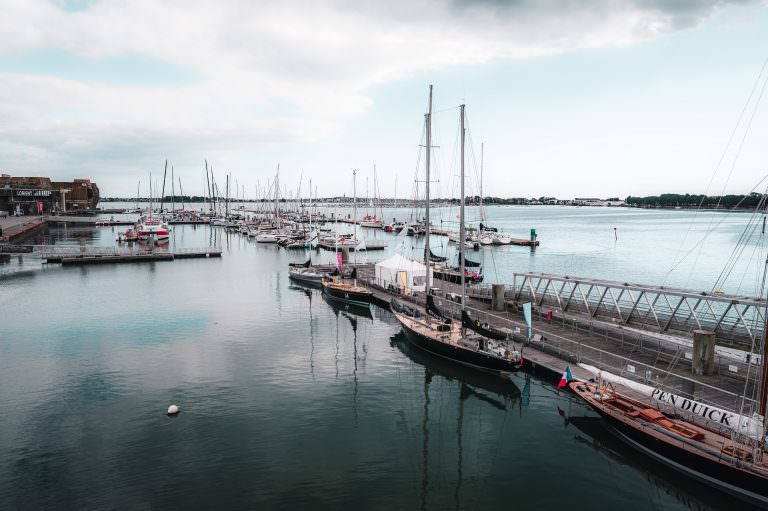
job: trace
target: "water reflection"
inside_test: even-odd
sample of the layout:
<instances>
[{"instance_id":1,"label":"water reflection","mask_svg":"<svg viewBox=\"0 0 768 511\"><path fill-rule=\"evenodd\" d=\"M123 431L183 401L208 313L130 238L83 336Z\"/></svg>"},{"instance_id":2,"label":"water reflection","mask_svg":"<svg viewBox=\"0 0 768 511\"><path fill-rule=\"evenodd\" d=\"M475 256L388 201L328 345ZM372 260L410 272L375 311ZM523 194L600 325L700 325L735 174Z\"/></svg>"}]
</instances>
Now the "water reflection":
<instances>
[{"instance_id":1,"label":"water reflection","mask_svg":"<svg viewBox=\"0 0 768 511\"><path fill-rule=\"evenodd\" d=\"M609 464L615 463L629 468L638 473L647 483L650 494L655 496L658 502L662 496L670 497L692 511L710 511L729 508L737 502L740 510L758 509L734 499L701 483L688 478L682 478L679 473L638 453L608 430L608 427L600 417L588 416L569 416L559 410L565 418L564 427L575 426L574 440L591 448L605 457ZM678 483L674 485L668 481L675 481Z\"/></svg>"}]
</instances>

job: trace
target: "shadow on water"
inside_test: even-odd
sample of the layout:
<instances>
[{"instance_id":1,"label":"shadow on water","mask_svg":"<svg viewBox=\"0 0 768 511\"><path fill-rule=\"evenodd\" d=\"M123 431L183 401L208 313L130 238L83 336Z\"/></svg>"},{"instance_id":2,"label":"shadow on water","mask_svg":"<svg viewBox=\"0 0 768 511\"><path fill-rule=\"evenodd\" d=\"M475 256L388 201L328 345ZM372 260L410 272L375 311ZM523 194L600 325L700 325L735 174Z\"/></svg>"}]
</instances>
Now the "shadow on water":
<instances>
[{"instance_id":1,"label":"shadow on water","mask_svg":"<svg viewBox=\"0 0 768 511\"><path fill-rule=\"evenodd\" d=\"M391 337L391 345L395 346L407 357L414 362L424 367L433 374L451 381L456 381L464 384L461 391L463 399L466 392L468 396L477 397L502 410L506 409L520 398L521 392L515 383L507 378L491 372L467 368L460 364L435 355L415 347L409 343L402 331ZM497 395L496 398L477 391L478 389Z\"/></svg>"},{"instance_id":2,"label":"shadow on water","mask_svg":"<svg viewBox=\"0 0 768 511\"><path fill-rule=\"evenodd\" d=\"M422 477L420 488L420 509L424 510L429 509L428 498L430 491L430 397L430 388L436 377L458 386L457 410L455 431L456 435L456 477L453 490L454 509L462 509L461 492L464 481L464 438L465 404L470 400L476 400L502 412L508 411L521 396L519 388L507 378L488 372L466 368L456 363L410 345L402 331L390 338L391 345L396 347L410 360L424 368L423 398L422 443L421 463Z\"/></svg>"}]
</instances>

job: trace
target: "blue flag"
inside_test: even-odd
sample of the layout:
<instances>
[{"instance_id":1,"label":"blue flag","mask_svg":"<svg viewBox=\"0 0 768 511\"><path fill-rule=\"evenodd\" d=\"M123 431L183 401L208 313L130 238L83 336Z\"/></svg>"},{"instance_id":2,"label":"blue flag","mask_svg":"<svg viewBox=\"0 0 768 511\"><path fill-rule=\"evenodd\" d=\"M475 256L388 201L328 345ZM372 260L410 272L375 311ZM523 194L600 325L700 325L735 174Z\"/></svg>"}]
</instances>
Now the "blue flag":
<instances>
[{"instance_id":1,"label":"blue flag","mask_svg":"<svg viewBox=\"0 0 768 511\"><path fill-rule=\"evenodd\" d=\"M528 303L523 304L523 311L525 320L528 330L528 339L532 338L532 307L530 302L526 302Z\"/></svg>"}]
</instances>

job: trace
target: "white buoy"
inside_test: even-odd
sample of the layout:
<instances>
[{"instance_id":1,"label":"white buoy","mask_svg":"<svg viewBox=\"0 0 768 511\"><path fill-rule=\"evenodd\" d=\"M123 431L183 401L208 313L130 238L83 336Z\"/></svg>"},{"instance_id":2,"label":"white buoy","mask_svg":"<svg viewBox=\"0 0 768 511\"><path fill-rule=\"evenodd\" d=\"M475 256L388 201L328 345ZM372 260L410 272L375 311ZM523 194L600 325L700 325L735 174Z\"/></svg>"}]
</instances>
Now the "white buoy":
<instances>
[{"instance_id":1,"label":"white buoy","mask_svg":"<svg viewBox=\"0 0 768 511\"><path fill-rule=\"evenodd\" d=\"M167 411L167 413L169 416L178 414L180 410L178 406L176 405L170 405Z\"/></svg>"}]
</instances>

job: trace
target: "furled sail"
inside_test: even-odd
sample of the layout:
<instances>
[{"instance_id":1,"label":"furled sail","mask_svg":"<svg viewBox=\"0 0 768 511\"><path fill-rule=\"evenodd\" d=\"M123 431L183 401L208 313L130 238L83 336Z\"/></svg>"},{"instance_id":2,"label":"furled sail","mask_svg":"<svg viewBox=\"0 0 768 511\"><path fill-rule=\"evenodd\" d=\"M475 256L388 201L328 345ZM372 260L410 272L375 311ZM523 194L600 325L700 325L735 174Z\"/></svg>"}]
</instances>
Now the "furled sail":
<instances>
[{"instance_id":1,"label":"furled sail","mask_svg":"<svg viewBox=\"0 0 768 511\"><path fill-rule=\"evenodd\" d=\"M446 316L437 306L434 301L434 297L431 295L427 295L427 313L432 316L444 321L444 322L449 323L451 322L451 319Z\"/></svg>"},{"instance_id":2,"label":"furled sail","mask_svg":"<svg viewBox=\"0 0 768 511\"><path fill-rule=\"evenodd\" d=\"M445 262L448 258L436 255L430 248L429 255L429 257L430 261L435 262Z\"/></svg>"},{"instance_id":3,"label":"furled sail","mask_svg":"<svg viewBox=\"0 0 768 511\"><path fill-rule=\"evenodd\" d=\"M470 317L465 309L462 313L462 325L466 328L486 337L497 340L507 340L507 335L505 332L501 331L486 323L482 323L478 320Z\"/></svg>"},{"instance_id":4,"label":"furled sail","mask_svg":"<svg viewBox=\"0 0 768 511\"><path fill-rule=\"evenodd\" d=\"M480 262L476 262L466 258L466 256L465 255L464 266L467 267L480 267L481 265L481 263Z\"/></svg>"}]
</instances>

